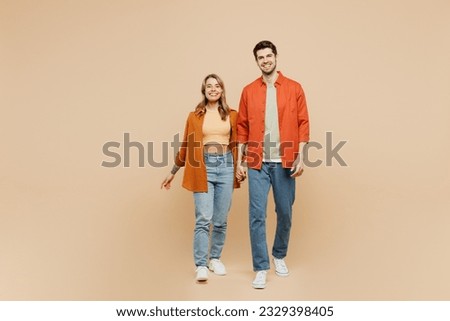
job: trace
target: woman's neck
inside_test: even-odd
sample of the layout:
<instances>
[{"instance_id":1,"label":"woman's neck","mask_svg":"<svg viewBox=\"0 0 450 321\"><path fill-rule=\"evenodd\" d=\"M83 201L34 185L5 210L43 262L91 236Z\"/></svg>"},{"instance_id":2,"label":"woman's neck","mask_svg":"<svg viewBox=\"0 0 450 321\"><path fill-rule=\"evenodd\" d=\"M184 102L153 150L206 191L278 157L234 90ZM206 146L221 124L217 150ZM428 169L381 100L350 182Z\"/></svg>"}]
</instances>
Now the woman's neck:
<instances>
[{"instance_id":1,"label":"woman's neck","mask_svg":"<svg viewBox=\"0 0 450 321\"><path fill-rule=\"evenodd\" d=\"M217 110L219 106L219 104L216 100L216 102L208 102L206 105L206 109L209 110Z\"/></svg>"}]
</instances>

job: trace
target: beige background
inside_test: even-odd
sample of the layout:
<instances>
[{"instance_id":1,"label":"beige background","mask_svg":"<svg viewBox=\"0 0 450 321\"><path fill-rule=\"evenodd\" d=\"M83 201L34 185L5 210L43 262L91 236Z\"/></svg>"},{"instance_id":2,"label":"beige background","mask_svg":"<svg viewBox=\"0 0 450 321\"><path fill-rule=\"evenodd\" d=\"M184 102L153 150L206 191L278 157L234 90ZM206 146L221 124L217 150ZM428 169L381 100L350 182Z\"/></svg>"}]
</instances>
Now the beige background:
<instances>
[{"instance_id":1,"label":"beige background","mask_svg":"<svg viewBox=\"0 0 450 321\"><path fill-rule=\"evenodd\" d=\"M0 0L1 137L0 180L0 300L450 300L449 216L450 58L450 4L447 0L417 1L202 1L50 1ZM161 145L183 129L186 116L200 99L200 83L207 73L216 72L226 81L228 102L237 108L242 87L260 75L250 52L258 40L271 39L279 48L279 70L302 83L307 95L312 125L311 139L324 145L326 132L333 132L334 143L348 139L340 154L350 166L310 167L299 180L291 245L288 260L291 276L282 280L270 272L268 287L263 291L253 291L247 216L247 185L235 192L229 220L229 233L223 257L230 273L225 277L212 276L207 285L195 285L192 255L193 207L192 194L180 187L181 175L177 175L174 188L169 193L158 188L170 168L138 167L137 150L133 149L131 167L103 168L100 163L112 160L101 153L105 141L122 142L125 131L139 143L155 142L155 160L162 160ZM269 244L273 236L273 201L269 205ZM325 159L324 150L311 152L312 159Z\"/></svg>"}]
</instances>

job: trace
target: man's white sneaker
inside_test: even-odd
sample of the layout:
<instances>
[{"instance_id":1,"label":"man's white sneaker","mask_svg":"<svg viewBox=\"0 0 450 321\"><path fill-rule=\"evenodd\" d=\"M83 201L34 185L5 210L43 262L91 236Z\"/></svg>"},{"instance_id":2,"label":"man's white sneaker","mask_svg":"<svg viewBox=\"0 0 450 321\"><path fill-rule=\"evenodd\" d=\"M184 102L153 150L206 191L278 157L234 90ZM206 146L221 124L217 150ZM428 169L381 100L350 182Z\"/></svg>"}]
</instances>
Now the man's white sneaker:
<instances>
[{"instance_id":1,"label":"man's white sneaker","mask_svg":"<svg viewBox=\"0 0 450 321\"><path fill-rule=\"evenodd\" d=\"M284 260L285 259L281 259L273 258L274 263L275 267L275 271L278 276L285 277L289 275L289 271Z\"/></svg>"},{"instance_id":2,"label":"man's white sneaker","mask_svg":"<svg viewBox=\"0 0 450 321\"><path fill-rule=\"evenodd\" d=\"M221 276L226 275L226 269L223 263L218 259L211 259L209 263L209 270L210 270L216 274Z\"/></svg>"},{"instance_id":3,"label":"man's white sneaker","mask_svg":"<svg viewBox=\"0 0 450 321\"><path fill-rule=\"evenodd\" d=\"M256 276L252 284L253 288L258 289L263 289L266 287L266 283L267 271L263 270L265 271L258 271L256 274Z\"/></svg>"},{"instance_id":4,"label":"man's white sneaker","mask_svg":"<svg viewBox=\"0 0 450 321\"><path fill-rule=\"evenodd\" d=\"M209 280L208 279L208 268L205 266L198 266L196 270L196 280L200 282Z\"/></svg>"}]
</instances>

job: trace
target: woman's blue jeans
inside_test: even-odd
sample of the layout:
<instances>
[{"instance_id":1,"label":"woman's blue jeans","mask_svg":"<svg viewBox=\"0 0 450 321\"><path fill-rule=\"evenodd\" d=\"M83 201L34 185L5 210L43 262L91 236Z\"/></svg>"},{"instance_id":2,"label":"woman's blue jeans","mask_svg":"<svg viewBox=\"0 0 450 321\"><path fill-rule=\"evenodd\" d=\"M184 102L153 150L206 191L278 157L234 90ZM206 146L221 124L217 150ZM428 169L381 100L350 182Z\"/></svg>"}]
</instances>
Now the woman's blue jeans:
<instances>
[{"instance_id":1,"label":"woman's blue jeans","mask_svg":"<svg viewBox=\"0 0 450 321\"><path fill-rule=\"evenodd\" d=\"M194 253L194 259L196 266L206 266L208 259L220 259L225 240L227 227L227 217L230 209L234 180L234 170L232 154L230 151L222 155L220 154L203 154L207 172L208 188L208 192L194 192L195 210ZM212 225L211 238L210 243L210 228Z\"/></svg>"},{"instance_id":2,"label":"woman's blue jeans","mask_svg":"<svg viewBox=\"0 0 450 321\"><path fill-rule=\"evenodd\" d=\"M292 221L292 208L295 198L295 179L290 177L290 168L283 168L281 163L271 162L263 162L261 169L259 170L248 168L249 186L249 220L253 267L254 271L268 270L270 266L266 237L267 198L270 188L272 185L275 204L275 209L277 216L277 224L275 237L272 250L272 255L276 258L281 259L285 257L287 253Z\"/></svg>"}]
</instances>

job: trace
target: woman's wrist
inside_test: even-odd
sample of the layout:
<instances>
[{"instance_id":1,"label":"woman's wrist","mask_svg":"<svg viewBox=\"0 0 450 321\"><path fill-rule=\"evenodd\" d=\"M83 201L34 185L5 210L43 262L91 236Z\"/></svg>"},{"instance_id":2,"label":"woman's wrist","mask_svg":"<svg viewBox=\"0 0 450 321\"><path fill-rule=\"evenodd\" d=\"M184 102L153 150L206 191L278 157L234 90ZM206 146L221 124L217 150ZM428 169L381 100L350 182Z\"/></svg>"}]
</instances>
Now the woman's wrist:
<instances>
[{"instance_id":1,"label":"woman's wrist","mask_svg":"<svg viewBox=\"0 0 450 321\"><path fill-rule=\"evenodd\" d=\"M177 173L180 168L180 167L175 164L174 166L173 164L173 166L170 173L174 175Z\"/></svg>"}]
</instances>

